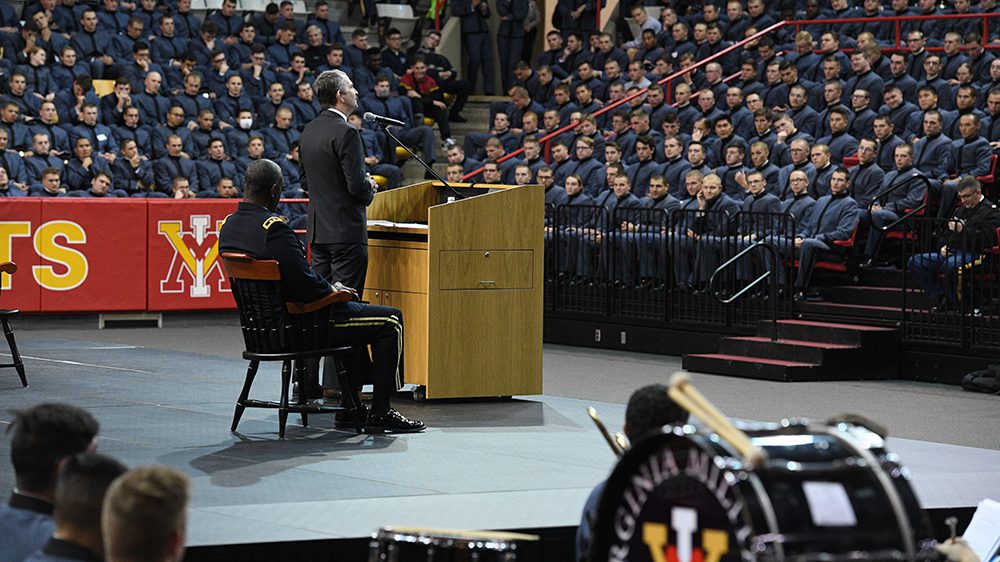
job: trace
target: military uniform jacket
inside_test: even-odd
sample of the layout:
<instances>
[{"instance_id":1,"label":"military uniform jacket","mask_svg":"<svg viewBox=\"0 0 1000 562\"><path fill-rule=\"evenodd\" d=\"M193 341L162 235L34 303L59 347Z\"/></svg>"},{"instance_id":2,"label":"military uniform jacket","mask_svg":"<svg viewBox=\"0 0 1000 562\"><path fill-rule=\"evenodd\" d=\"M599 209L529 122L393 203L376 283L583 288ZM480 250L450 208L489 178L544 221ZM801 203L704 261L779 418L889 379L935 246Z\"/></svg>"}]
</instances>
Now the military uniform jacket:
<instances>
[{"instance_id":1,"label":"military uniform jacket","mask_svg":"<svg viewBox=\"0 0 1000 562\"><path fill-rule=\"evenodd\" d=\"M885 209L900 215L904 214L908 209L914 209L923 201L926 194L926 184L922 181L905 179L921 175L912 166L901 170L893 170L885 174L879 194L875 198L875 202ZM888 191L893 188L904 183L908 184L903 187L899 187L893 191Z\"/></svg>"},{"instance_id":2,"label":"military uniform jacket","mask_svg":"<svg viewBox=\"0 0 1000 562\"><path fill-rule=\"evenodd\" d=\"M870 203L881 188L885 173L878 165L873 162L870 164L863 164L856 166L849 171L849 181L851 193L861 208L867 208Z\"/></svg>"},{"instance_id":3,"label":"military uniform jacket","mask_svg":"<svg viewBox=\"0 0 1000 562\"><path fill-rule=\"evenodd\" d=\"M302 303L313 302L332 292L332 287L312 270L306 260L305 250L297 235L277 214L261 206L247 202L240 202L236 212L227 217L219 234L219 252L244 252L259 260L277 260L281 274L281 286L284 298L288 301Z\"/></svg>"},{"instance_id":4,"label":"military uniform jacket","mask_svg":"<svg viewBox=\"0 0 1000 562\"><path fill-rule=\"evenodd\" d=\"M732 234L736 216L740 209L740 205L734 199L723 193L713 200L707 202L704 212L700 211L696 213L691 229L698 234L712 234L727 235ZM694 207L697 209L697 202Z\"/></svg>"},{"instance_id":5,"label":"military uniform jacket","mask_svg":"<svg viewBox=\"0 0 1000 562\"><path fill-rule=\"evenodd\" d=\"M945 177L949 168L951 139L941 133L933 137L925 136L914 144L914 166L924 173L933 178Z\"/></svg>"},{"instance_id":6,"label":"military uniform jacket","mask_svg":"<svg viewBox=\"0 0 1000 562\"><path fill-rule=\"evenodd\" d=\"M984 198L980 203L971 209L964 206L958 207L952 216L965 222L963 232L946 231L949 233L946 240L946 244L951 251L960 249L970 252L979 252L986 248L992 247L997 244L996 230L1000 223L1000 211L996 204Z\"/></svg>"},{"instance_id":7,"label":"military uniform jacket","mask_svg":"<svg viewBox=\"0 0 1000 562\"><path fill-rule=\"evenodd\" d=\"M846 240L850 238L859 220L860 210L856 201L845 193L838 195L828 195L821 198L817 201L808 220L801 225L800 230L797 234L806 238L813 238L828 243L838 240Z\"/></svg>"},{"instance_id":8,"label":"military uniform jacket","mask_svg":"<svg viewBox=\"0 0 1000 562\"><path fill-rule=\"evenodd\" d=\"M804 193L784 200L778 208L779 213L790 214L796 231L800 229L809 219L817 201L810 195ZM783 231L783 224L778 224L779 231Z\"/></svg>"}]
</instances>

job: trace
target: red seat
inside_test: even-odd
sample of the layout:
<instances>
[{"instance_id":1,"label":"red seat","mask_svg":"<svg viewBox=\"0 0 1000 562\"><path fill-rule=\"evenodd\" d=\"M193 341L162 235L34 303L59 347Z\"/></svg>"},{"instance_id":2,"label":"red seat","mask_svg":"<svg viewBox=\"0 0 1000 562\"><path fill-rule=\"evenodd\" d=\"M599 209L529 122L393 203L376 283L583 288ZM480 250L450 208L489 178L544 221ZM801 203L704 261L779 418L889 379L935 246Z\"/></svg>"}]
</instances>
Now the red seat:
<instances>
[{"instance_id":1,"label":"red seat","mask_svg":"<svg viewBox=\"0 0 1000 562\"><path fill-rule=\"evenodd\" d=\"M977 177L977 180L984 184L992 184L995 182L998 163L998 155L994 153L991 157L991 162L990 169L987 175Z\"/></svg>"},{"instance_id":2,"label":"red seat","mask_svg":"<svg viewBox=\"0 0 1000 562\"><path fill-rule=\"evenodd\" d=\"M842 162L843 167L848 170L859 164L859 157L855 155L851 156L847 156L843 157Z\"/></svg>"},{"instance_id":3,"label":"red seat","mask_svg":"<svg viewBox=\"0 0 1000 562\"><path fill-rule=\"evenodd\" d=\"M984 193L988 196L996 196L993 192L997 181L998 155L994 153L991 157L991 164L990 169L987 175L977 177L977 179L982 185Z\"/></svg>"},{"instance_id":4,"label":"red seat","mask_svg":"<svg viewBox=\"0 0 1000 562\"><path fill-rule=\"evenodd\" d=\"M849 249L854 246L859 223L856 225L849 238L842 240L835 240L831 244L844 249L844 255L842 261L822 260L817 259L814 265L814 269L818 269L843 273L848 270L849 255ZM794 265L799 268L800 265L799 260L795 260Z\"/></svg>"}]
</instances>

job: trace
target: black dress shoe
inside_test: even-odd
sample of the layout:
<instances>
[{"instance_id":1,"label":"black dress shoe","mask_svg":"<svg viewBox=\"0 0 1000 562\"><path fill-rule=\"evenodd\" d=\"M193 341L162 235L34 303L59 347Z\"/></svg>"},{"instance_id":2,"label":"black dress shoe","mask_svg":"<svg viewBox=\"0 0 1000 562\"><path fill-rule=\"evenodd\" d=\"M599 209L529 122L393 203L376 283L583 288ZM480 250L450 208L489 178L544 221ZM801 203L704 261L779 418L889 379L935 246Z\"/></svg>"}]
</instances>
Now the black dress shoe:
<instances>
[{"instance_id":1,"label":"black dress shoe","mask_svg":"<svg viewBox=\"0 0 1000 562\"><path fill-rule=\"evenodd\" d=\"M394 409L390 408L390 410L384 414L379 415L373 414L369 414L365 429L366 433L410 433L422 431L426 428L425 424L416 420L410 420Z\"/></svg>"}]
</instances>

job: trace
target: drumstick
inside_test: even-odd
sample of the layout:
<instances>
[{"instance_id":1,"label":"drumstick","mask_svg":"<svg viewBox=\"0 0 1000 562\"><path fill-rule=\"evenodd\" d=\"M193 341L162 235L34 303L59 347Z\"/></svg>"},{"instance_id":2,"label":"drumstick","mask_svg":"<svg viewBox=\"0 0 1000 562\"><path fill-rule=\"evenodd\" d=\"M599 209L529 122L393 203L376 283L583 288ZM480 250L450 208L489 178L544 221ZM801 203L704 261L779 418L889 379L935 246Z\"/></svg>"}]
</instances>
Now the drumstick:
<instances>
[{"instance_id":1,"label":"drumstick","mask_svg":"<svg viewBox=\"0 0 1000 562\"><path fill-rule=\"evenodd\" d=\"M629 448L630 444L628 438L624 434L620 432L615 432L615 440L620 448L623 452Z\"/></svg>"},{"instance_id":2,"label":"drumstick","mask_svg":"<svg viewBox=\"0 0 1000 562\"><path fill-rule=\"evenodd\" d=\"M694 387L688 375L684 373L676 373L672 376L668 394L671 399L697 417L724 440L732 445L746 462L752 465L760 464L765 458L763 451L758 447L754 446L747 435L736 427L706 398Z\"/></svg>"},{"instance_id":3,"label":"drumstick","mask_svg":"<svg viewBox=\"0 0 1000 562\"><path fill-rule=\"evenodd\" d=\"M612 450L619 459L624 455L624 447L620 448L607 429L600 418L595 408L591 407L587 407L587 412Z\"/></svg>"},{"instance_id":4,"label":"drumstick","mask_svg":"<svg viewBox=\"0 0 1000 562\"><path fill-rule=\"evenodd\" d=\"M718 410L698 391L691 384L689 379L685 375L675 380L677 384L672 384L670 390L670 397L700 419L721 437L734 446L746 458L747 451L753 448L744 434L734 427L722 413Z\"/></svg>"}]
</instances>

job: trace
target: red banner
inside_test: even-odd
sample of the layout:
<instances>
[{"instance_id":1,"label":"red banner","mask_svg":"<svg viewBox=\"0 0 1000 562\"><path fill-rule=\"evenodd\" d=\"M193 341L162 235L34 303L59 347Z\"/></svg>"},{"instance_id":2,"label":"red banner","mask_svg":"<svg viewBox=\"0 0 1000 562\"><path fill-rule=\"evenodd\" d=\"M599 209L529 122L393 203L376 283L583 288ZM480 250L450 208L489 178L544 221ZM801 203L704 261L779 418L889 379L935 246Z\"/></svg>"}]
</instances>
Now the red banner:
<instances>
[{"instance_id":1,"label":"red banner","mask_svg":"<svg viewBox=\"0 0 1000 562\"><path fill-rule=\"evenodd\" d=\"M232 200L207 200L194 203L186 201L150 201L148 208L148 233L149 247L147 287L149 311L222 309L235 307L228 283L218 259L218 233L225 218L236 209L237 202Z\"/></svg>"},{"instance_id":2,"label":"red banner","mask_svg":"<svg viewBox=\"0 0 1000 562\"><path fill-rule=\"evenodd\" d=\"M145 282L146 272L146 204L141 201L108 201L69 198L56 200L10 200L0 202L0 258L17 262L18 273L4 279L4 288L11 291L3 295L3 305L29 311L62 312L87 311L140 311L146 308Z\"/></svg>"},{"instance_id":3,"label":"red banner","mask_svg":"<svg viewBox=\"0 0 1000 562\"><path fill-rule=\"evenodd\" d=\"M133 199L101 200L83 198L25 199L0 199L0 261L15 261L19 271L13 275L2 275L1 308L20 308L23 312L84 312L230 309L235 306L218 258L218 231L225 217L235 210L236 202L231 200L159 201Z\"/></svg>"},{"instance_id":4,"label":"red banner","mask_svg":"<svg viewBox=\"0 0 1000 562\"><path fill-rule=\"evenodd\" d=\"M26 311L41 311L41 287L33 279L34 268L41 265L41 258L34 249L33 234L41 223L42 202L35 200L0 200L0 262L13 261L18 265L18 271L13 275L2 274L2 292L0 292L0 307L7 309L20 309Z\"/></svg>"}]
</instances>

